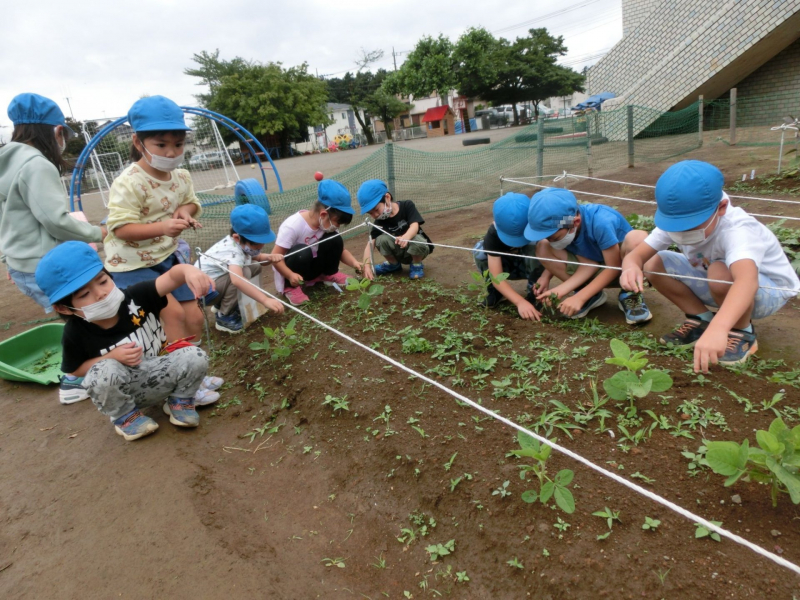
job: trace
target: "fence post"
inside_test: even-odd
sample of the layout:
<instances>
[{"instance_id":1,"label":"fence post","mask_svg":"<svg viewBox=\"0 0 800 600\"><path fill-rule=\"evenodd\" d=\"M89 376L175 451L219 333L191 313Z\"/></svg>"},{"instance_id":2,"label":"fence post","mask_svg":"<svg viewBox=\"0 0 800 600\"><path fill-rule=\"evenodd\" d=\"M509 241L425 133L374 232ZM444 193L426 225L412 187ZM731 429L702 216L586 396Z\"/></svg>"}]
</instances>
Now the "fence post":
<instances>
[{"instance_id":1,"label":"fence post","mask_svg":"<svg viewBox=\"0 0 800 600\"><path fill-rule=\"evenodd\" d=\"M591 130L590 119L591 121L592 113L586 113L587 127L587 133L586 137L587 145L587 160L588 176L593 178L592 157Z\"/></svg>"},{"instance_id":2,"label":"fence post","mask_svg":"<svg viewBox=\"0 0 800 600\"><path fill-rule=\"evenodd\" d=\"M698 137L699 147L703 146L704 107L704 96L699 94L698 103Z\"/></svg>"},{"instance_id":3,"label":"fence post","mask_svg":"<svg viewBox=\"0 0 800 600\"><path fill-rule=\"evenodd\" d=\"M634 105L627 105L627 130L628 152L628 168L633 168L634 166L634 115Z\"/></svg>"},{"instance_id":4,"label":"fence post","mask_svg":"<svg viewBox=\"0 0 800 600\"><path fill-rule=\"evenodd\" d=\"M543 175L544 156L544 118L540 114L537 123L537 176L540 177Z\"/></svg>"},{"instance_id":5,"label":"fence post","mask_svg":"<svg viewBox=\"0 0 800 600\"><path fill-rule=\"evenodd\" d=\"M730 145L732 146L736 144L736 123L737 101L737 88L732 88L730 91Z\"/></svg>"},{"instance_id":6,"label":"fence post","mask_svg":"<svg viewBox=\"0 0 800 600\"><path fill-rule=\"evenodd\" d=\"M395 184L395 176L393 142L387 140L385 147L386 155L387 181L388 189L394 199L396 197Z\"/></svg>"}]
</instances>

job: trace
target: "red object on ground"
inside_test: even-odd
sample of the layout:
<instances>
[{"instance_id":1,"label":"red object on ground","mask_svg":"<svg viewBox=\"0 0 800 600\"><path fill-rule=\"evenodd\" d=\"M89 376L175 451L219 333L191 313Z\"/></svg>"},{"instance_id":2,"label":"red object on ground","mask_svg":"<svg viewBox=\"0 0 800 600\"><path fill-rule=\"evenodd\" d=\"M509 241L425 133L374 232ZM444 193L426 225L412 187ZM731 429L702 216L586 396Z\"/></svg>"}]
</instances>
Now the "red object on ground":
<instances>
[{"instance_id":1,"label":"red object on ground","mask_svg":"<svg viewBox=\"0 0 800 600\"><path fill-rule=\"evenodd\" d=\"M316 172L314 176L315 180L320 181L324 178L324 177L323 173L318 171L319 172Z\"/></svg>"}]
</instances>

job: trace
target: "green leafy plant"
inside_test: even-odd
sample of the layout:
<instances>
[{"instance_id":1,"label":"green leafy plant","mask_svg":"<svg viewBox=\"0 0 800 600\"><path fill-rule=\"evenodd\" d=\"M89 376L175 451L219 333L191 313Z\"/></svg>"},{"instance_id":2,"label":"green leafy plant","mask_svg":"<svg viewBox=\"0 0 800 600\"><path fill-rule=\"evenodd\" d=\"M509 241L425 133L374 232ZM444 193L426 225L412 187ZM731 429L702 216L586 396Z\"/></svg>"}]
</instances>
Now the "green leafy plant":
<instances>
[{"instance_id":1,"label":"green leafy plant","mask_svg":"<svg viewBox=\"0 0 800 600\"><path fill-rule=\"evenodd\" d=\"M334 566L340 568L345 568L344 558L325 558L320 562L323 562L325 567L330 567Z\"/></svg>"},{"instance_id":2,"label":"green leafy plant","mask_svg":"<svg viewBox=\"0 0 800 600\"><path fill-rule=\"evenodd\" d=\"M322 404L332 406L334 416L337 412L342 410L349 411L349 401L346 401L347 395L342 396L341 398L332 396L327 394Z\"/></svg>"},{"instance_id":3,"label":"green leafy plant","mask_svg":"<svg viewBox=\"0 0 800 600\"><path fill-rule=\"evenodd\" d=\"M384 290L384 286L373 282L366 278L359 280L355 278L347 278L346 283L346 289L349 291L356 291L360 292L359 299L357 305L360 310L367 311L374 297L382 294Z\"/></svg>"},{"instance_id":4,"label":"green leafy plant","mask_svg":"<svg viewBox=\"0 0 800 600\"><path fill-rule=\"evenodd\" d=\"M518 432L517 439L521 448L512 450L510 453L520 458L532 458L535 462L530 465L519 465L520 471L520 478L524 481L529 471L537 477L539 484L539 490L531 489L524 492L521 497L527 503L534 503L538 501L545 505L553 497L557 506L567 514L573 513L575 509L575 501L572 493L568 488L574 477L574 472L568 469L561 470L551 479L547 474L546 463L552 450L551 446L543 444L531 436L522 432Z\"/></svg>"},{"instance_id":5,"label":"green leafy plant","mask_svg":"<svg viewBox=\"0 0 800 600\"><path fill-rule=\"evenodd\" d=\"M270 357L273 361L279 360L284 360L290 356L292 347L298 344L295 316L286 326L273 328L267 327L263 327L263 331L265 336L263 342L254 342L248 345L250 349L256 351L262 351L268 353L272 350Z\"/></svg>"},{"instance_id":6,"label":"green leafy plant","mask_svg":"<svg viewBox=\"0 0 800 600\"><path fill-rule=\"evenodd\" d=\"M652 392L663 392L671 388L673 384L672 378L665 371L658 369L643 370L649 361L645 357L646 351L632 353L628 345L617 339L613 339L610 343L611 349L614 356L605 360L607 364L622 366L625 370L619 371L609 378L603 381L603 387L607 395L614 400L629 400L630 404L629 414L635 414L636 410L634 404L635 398L643 398Z\"/></svg>"},{"instance_id":7,"label":"green leafy plant","mask_svg":"<svg viewBox=\"0 0 800 600\"><path fill-rule=\"evenodd\" d=\"M607 507L604 507L604 510L592 512L592 515L606 519L608 525L609 531L603 534L597 536L598 541L608 538L612 530L614 521L621 522L619 516L621 511L613 511Z\"/></svg>"},{"instance_id":8,"label":"green leafy plant","mask_svg":"<svg viewBox=\"0 0 800 600\"><path fill-rule=\"evenodd\" d=\"M721 542L721 538L718 533L715 532L698 523L695 523L696 528L695 537L697 539L706 537L710 537L713 541ZM722 522L714 521L709 522L719 527L722 525Z\"/></svg>"},{"instance_id":9,"label":"green leafy plant","mask_svg":"<svg viewBox=\"0 0 800 600\"><path fill-rule=\"evenodd\" d=\"M478 297L482 302L488 295L489 286L495 286L509 278L509 273L501 273L496 276L492 275L488 269L482 273L473 271L469 273L475 283L468 284L468 290L478 292Z\"/></svg>"},{"instance_id":10,"label":"green leafy plant","mask_svg":"<svg viewBox=\"0 0 800 600\"><path fill-rule=\"evenodd\" d=\"M426 547L426 552L428 552L431 562L434 562L445 556L452 554L455 549L455 540L452 539L444 544L435 544Z\"/></svg>"},{"instance_id":11,"label":"green leafy plant","mask_svg":"<svg viewBox=\"0 0 800 600\"><path fill-rule=\"evenodd\" d=\"M515 555L513 558L505 562L510 566L519 569L524 569L524 565Z\"/></svg>"},{"instance_id":12,"label":"green leafy plant","mask_svg":"<svg viewBox=\"0 0 800 600\"><path fill-rule=\"evenodd\" d=\"M644 524L642 525L642 529L645 530L655 531L661 523L661 521L656 519L651 518L646 516Z\"/></svg>"},{"instance_id":13,"label":"green leafy plant","mask_svg":"<svg viewBox=\"0 0 800 600\"><path fill-rule=\"evenodd\" d=\"M800 504L800 477L797 473L800 469L800 424L790 430L781 418L775 418L767 430L757 430L756 435L757 447L750 447L747 438L740 444L730 441L703 441L707 449L705 459L712 472L728 477L724 484L727 488L736 483L740 478L769 486L773 507L777 506L779 493L788 493L793 504Z\"/></svg>"},{"instance_id":14,"label":"green leafy plant","mask_svg":"<svg viewBox=\"0 0 800 600\"><path fill-rule=\"evenodd\" d=\"M502 499L513 494L507 490L507 489L511 481L505 480L502 485L495 489L492 493L492 495L499 495Z\"/></svg>"}]
</instances>

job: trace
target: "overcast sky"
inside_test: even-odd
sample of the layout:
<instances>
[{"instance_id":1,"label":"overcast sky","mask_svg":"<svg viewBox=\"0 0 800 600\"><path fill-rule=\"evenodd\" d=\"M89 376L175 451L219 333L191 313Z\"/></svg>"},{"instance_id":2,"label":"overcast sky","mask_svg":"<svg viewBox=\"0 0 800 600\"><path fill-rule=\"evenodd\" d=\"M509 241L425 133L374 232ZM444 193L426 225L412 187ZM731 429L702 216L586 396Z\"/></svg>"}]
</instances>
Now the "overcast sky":
<instances>
[{"instance_id":1,"label":"overcast sky","mask_svg":"<svg viewBox=\"0 0 800 600\"><path fill-rule=\"evenodd\" d=\"M191 58L195 52L220 50L222 59L238 57L261 62L280 61L287 67L307 62L312 73L341 75L352 68L360 48L384 50L384 58L374 66L392 69L392 46L397 52L410 51L421 36L444 34L454 41L468 28L481 26L509 40L526 34L528 27L547 27L553 34L564 35L570 54L560 61L577 69L597 61L599 55L622 38L621 0L506 0L499 2L392 0L299 0L283 2L140 0L136 2L40 0L36 2L3 2L3 25L0 37L0 137L8 141L11 131L5 110L13 97L20 92L35 92L54 99L69 117L69 99L75 119L84 120L124 115L135 100L145 94L162 94L181 104L196 104L192 95L198 92L197 79L183 74L184 69L195 66ZM405 58L402 53L397 58L398 67Z\"/></svg>"}]
</instances>

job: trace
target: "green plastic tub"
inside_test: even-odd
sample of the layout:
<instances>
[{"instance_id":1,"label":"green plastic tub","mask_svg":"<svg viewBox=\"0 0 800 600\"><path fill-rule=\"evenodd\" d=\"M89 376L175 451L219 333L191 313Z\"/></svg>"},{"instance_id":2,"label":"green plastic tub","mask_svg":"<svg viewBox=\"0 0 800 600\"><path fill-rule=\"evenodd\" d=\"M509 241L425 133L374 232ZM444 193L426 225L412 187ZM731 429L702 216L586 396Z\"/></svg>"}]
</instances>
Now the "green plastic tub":
<instances>
[{"instance_id":1,"label":"green plastic tub","mask_svg":"<svg viewBox=\"0 0 800 600\"><path fill-rule=\"evenodd\" d=\"M34 382L45 385L59 382L62 353L61 340L64 327L64 323L50 323L39 326L0 342L0 378L12 381Z\"/></svg>"}]
</instances>

